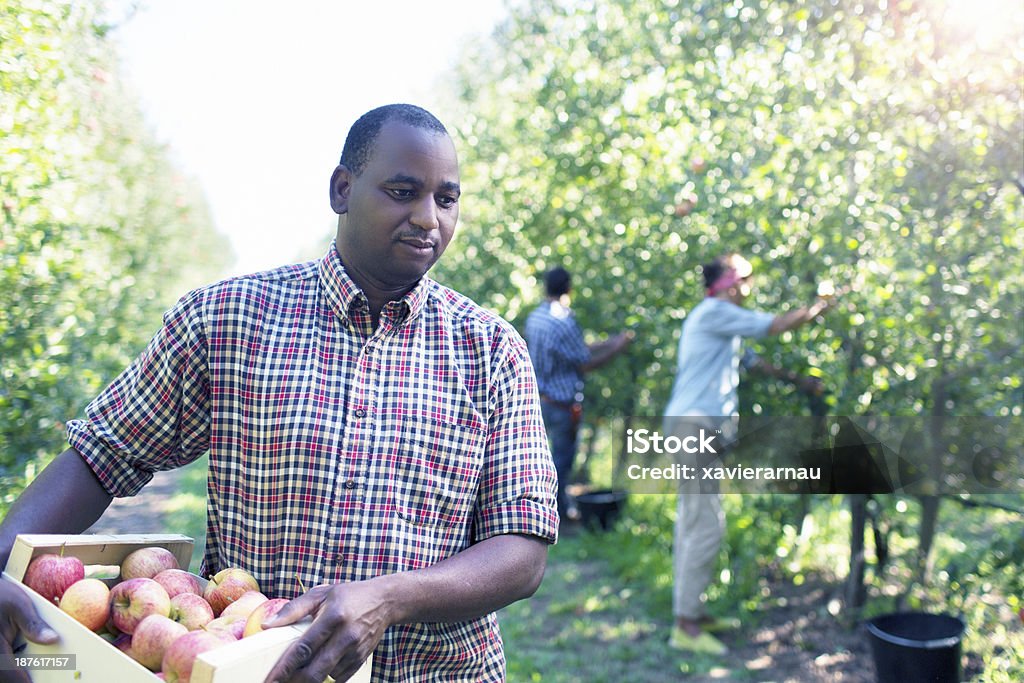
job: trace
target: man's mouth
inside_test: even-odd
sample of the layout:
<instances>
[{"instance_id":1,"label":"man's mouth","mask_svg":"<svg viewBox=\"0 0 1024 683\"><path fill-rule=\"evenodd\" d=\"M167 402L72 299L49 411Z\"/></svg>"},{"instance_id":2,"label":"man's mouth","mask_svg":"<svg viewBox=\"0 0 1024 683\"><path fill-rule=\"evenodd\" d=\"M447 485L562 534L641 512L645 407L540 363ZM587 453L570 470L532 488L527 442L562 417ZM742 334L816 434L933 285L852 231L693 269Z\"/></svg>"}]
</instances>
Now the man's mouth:
<instances>
[{"instance_id":1,"label":"man's mouth","mask_svg":"<svg viewBox=\"0 0 1024 683\"><path fill-rule=\"evenodd\" d=\"M425 251L433 251L435 247L435 243L429 240L416 239L412 238L404 238L397 240L401 243L415 249Z\"/></svg>"}]
</instances>

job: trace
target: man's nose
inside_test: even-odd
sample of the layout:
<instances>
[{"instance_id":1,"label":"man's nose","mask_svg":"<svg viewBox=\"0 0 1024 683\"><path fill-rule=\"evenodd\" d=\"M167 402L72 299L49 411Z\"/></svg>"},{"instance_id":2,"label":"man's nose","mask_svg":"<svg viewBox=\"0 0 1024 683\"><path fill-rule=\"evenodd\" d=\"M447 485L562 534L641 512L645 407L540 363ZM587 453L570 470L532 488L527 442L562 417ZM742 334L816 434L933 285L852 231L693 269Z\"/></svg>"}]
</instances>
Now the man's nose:
<instances>
[{"instance_id":1,"label":"man's nose","mask_svg":"<svg viewBox=\"0 0 1024 683\"><path fill-rule=\"evenodd\" d=\"M410 223L415 226L427 231L439 229L438 209L434 200L433 196L427 196L417 201L413 206L413 210L410 219Z\"/></svg>"}]
</instances>

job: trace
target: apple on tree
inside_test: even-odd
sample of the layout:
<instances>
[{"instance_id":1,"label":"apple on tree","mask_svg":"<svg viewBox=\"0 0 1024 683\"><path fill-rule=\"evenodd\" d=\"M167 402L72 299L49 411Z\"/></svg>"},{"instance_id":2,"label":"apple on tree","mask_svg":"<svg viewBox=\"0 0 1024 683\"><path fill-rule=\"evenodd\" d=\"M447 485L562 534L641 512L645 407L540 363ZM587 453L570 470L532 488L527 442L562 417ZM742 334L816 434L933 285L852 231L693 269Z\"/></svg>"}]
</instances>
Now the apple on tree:
<instances>
[{"instance_id":1,"label":"apple on tree","mask_svg":"<svg viewBox=\"0 0 1024 683\"><path fill-rule=\"evenodd\" d=\"M103 629L110 617L110 591L106 584L96 578L78 580L65 590L59 604L60 609L67 613L90 630L95 632Z\"/></svg>"},{"instance_id":2,"label":"apple on tree","mask_svg":"<svg viewBox=\"0 0 1024 683\"><path fill-rule=\"evenodd\" d=\"M68 587L84 578L85 570L82 561L76 557L63 555L63 546L60 554L42 554L33 559L28 566L22 580L24 584L38 593L51 602L58 602Z\"/></svg>"}]
</instances>

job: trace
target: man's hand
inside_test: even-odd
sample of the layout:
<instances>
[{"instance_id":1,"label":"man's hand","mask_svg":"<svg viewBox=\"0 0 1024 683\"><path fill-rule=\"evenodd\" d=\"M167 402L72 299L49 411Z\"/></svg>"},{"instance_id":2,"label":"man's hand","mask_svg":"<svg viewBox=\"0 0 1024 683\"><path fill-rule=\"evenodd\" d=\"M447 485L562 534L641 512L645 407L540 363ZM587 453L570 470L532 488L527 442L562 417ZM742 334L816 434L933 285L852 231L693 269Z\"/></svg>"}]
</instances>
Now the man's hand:
<instances>
[{"instance_id":1,"label":"man's hand","mask_svg":"<svg viewBox=\"0 0 1024 683\"><path fill-rule=\"evenodd\" d=\"M634 330L630 329L620 333L615 336L615 343L617 350L621 351L631 344L635 339L636 335Z\"/></svg>"},{"instance_id":2,"label":"man's hand","mask_svg":"<svg viewBox=\"0 0 1024 683\"><path fill-rule=\"evenodd\" d=\"M13 642L19 633L32 642L43 644L50 644L59 640L59 635L48 626L39 615L24 589L9 580L0 579L0 655L13 655ZM26 671L0 670L0 683L29 683L30 679Z\"/></svg>"},{"instance_id":3,"label":"man's hand","mask_svg":"<svg viewBox=\"0 0 1024 683\"><path fill-rule=\"evenodd\" d=\"M308 630L286 650L266 678L267 683L299 682L304 683L322 683L329 675L340 683L351 677L371 654L390 625L384 595L378 595L374 582L355 582L314 588L290 602L274 617L263 622L269 628L291 624L311 615L315 617Z\"/></svg>"}]
</instances>

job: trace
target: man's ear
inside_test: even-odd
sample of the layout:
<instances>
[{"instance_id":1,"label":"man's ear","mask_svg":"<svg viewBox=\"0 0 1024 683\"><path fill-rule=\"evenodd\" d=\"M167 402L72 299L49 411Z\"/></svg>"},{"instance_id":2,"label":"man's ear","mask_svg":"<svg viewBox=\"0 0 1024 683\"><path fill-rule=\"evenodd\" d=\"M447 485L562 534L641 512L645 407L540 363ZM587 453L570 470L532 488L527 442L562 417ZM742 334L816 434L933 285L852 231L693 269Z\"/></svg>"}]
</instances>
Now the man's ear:
<instances>
[{"instance_id":1,"label":"man's ear","mask_svg":"<svg viewBox=\"0 0 1024 683\"><path fill-rule=\"evenodd\" d=\"M330 202L332 210L339 215L347 213L348 207L348 199L353 175L351 171L344 165L339 164L333 172L330 183Z\"/></svg>"}]
</instances>

